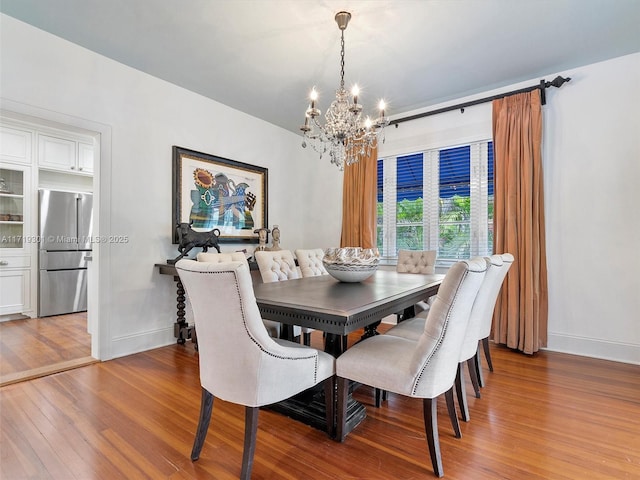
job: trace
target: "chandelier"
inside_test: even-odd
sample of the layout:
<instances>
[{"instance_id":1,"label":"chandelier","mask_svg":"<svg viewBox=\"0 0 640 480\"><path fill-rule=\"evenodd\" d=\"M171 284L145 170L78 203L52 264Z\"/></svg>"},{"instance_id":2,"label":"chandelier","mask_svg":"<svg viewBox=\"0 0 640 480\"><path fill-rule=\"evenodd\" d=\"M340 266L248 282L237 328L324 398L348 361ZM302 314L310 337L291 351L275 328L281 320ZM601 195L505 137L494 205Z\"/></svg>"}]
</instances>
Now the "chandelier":
<instances>
[{"instance_id":1,"label":"chandelier","mask_svg":"<svg viewBox=\"0 0 640 480\"><path fill-rule=\"evenodd\" d=\"M385 115L385 104L382 99L379 104L379 116L374 119L367 117L363 119L362 111L363 107L358 102L359 88L355 84L350 94L344 89L344 61L345 51L344 32L351 18L351 13L342 11L335 14L335 20L341 32L340 75L340 86L336 91L336 97L325 114L325 124L321 125L321 112L316 105L318 94L314 86L310 94L310 104L305 113L305 122L300 128L303 136L302 147L306 148L308 142L316 152L320 153L320 159L328 150L331 162L343 170L345 165L351 165L370 155L372 150L377 147L379 135L384 143L383 130L389 123L389 119Z\"/></svg>"}]
</instances>

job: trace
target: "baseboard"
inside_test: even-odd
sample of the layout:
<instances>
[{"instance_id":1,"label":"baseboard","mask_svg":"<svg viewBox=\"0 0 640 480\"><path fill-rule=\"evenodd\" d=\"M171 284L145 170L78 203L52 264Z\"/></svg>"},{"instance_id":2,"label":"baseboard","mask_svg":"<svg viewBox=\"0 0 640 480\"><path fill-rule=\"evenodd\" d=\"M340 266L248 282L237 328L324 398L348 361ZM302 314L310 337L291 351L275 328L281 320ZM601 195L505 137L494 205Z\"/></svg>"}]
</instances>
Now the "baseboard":
<instances>
[{"instance_id":1,"label":"baseboard","mask_svg":"<svg viewBox=\"0 0 640 480\"><path fill-rule=\"evenodd\" d=\"M597 339L549 332L546 350L572 354L626 363L640 365L640 345L608 341Z\"/></svg>"},{"instance_id":2,"label":"baseboard","mask_svg":"<svg viewBox=\"0 0 640 480\"><path fill-rule=\"evenodd\" d=\"M177 339L174 336L174 327L172 326L155 330L142 332L113 338L111 344L111 358L116 358L133 354L177 343Z\"/></svg>"}]
</instances>

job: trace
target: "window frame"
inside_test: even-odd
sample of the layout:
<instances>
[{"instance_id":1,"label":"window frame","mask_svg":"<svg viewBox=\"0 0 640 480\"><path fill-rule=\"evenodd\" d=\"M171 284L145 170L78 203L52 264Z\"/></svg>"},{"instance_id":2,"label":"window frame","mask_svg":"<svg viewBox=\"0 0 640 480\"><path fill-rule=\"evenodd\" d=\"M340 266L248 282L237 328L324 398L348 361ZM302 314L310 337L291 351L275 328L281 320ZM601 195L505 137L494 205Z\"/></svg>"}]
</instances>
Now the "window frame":
<instances>
[{"instance_id":1,"label":"window frame","mask_svg":"<svg viewBox=\"0 0 640 480\"><path fill-rule=\"evenodd\" d=\"M489 243L492 220L489 216L489 204L493 195L489 192L494 180L489 178L489 161L493 159L491 138L404 153L384 156L377 160L382 163L382 219L378 214L377 225L382 228L382 245L377 244L381 254L381 263L391 265L397 264L397 231L399 226L422 226L422 250L438 250L437 266L446 268L456 262L459 258L441 258L439 247L440 238L440 151L469 146L469 170L470 224L469 256L490 255L494 248ZM422 223L412 222L399 225L397 219L397 163L399 158L422 153L422 194L423 204Z\"/></svg>"}]
</instances>

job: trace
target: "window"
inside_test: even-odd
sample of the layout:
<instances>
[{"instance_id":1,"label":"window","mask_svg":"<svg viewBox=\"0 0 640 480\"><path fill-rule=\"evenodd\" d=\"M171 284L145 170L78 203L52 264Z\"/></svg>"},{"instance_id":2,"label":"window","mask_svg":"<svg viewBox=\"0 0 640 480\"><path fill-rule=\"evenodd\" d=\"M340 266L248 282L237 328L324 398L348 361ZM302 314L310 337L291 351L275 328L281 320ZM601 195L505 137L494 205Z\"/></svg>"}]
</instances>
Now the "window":
<instances>
[{"instance_id":1,"label":"window","mask_svg":"<svg viewBox=\"0 0 640 480\"><path fill-rule=\"evenodd\" d=\"M470 144L426 151L378 160L378 190L377 245L385 261L394 262L399 249L438 250L438 263L449 263L474 256L491 254L493 250L493 156L492 141L483 141Z\"/></svg>"}]
</instances>

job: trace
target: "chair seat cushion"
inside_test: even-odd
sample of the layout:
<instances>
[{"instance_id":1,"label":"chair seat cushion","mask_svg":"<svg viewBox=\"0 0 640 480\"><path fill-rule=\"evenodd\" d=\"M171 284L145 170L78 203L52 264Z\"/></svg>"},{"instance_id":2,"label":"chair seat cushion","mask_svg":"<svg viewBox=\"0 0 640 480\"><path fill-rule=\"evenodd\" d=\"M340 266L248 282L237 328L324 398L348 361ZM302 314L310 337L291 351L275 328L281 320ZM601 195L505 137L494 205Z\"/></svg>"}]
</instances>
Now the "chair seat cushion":
<instances>
[{"instance_id":1,"label":"chair seat cushion","mask_svg":"<svg viewBox=\"0 0 640 480\"><path fill-rule=\"evenodd\" d=\"M305 349L313 351L317 351L318 355L317 364L316 382L319 382L334 375L335 369L335 358L331 355L323 351L314 349L310 347L297 343L277 338L272 339L280 345L288 347Z\"/></svg>"},{"instance_id":2,"label":"chair seat cushion","mask_svg":"<svg viewBox=\"0 0 640 480\"><path fill-rule=\"evenodd\" d=\"M415 372L410 371L411 362L416 346L416 342L405 338L383 335L379 335L367 339L353 346L336 359L336 374L341 377L403 395L412 396L412 388Z\"/></svg>"},{"instance_id":3,"label":"chair seat cushion","mask_svg":"<svg viewBox=\"0 0 640 480\"><path fill-rule=\"evenodd\" d=\"M384 334L388 335L405 338L413 341L417 341L424 331L426 318L422 316L416 316L416 317L406 320L393 327Z\"/></svg>"}]
</instances>

